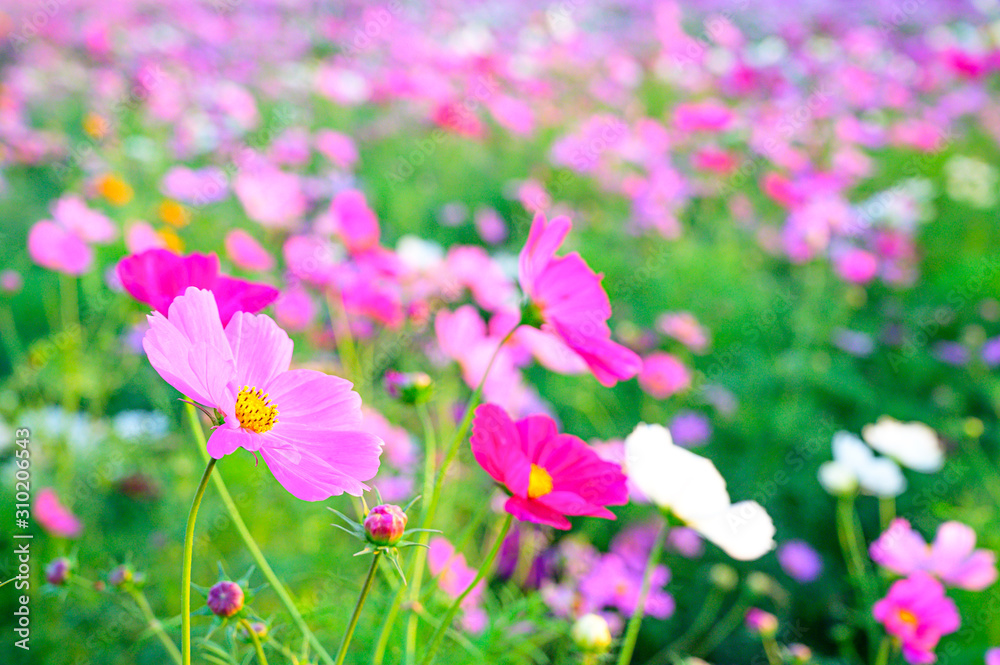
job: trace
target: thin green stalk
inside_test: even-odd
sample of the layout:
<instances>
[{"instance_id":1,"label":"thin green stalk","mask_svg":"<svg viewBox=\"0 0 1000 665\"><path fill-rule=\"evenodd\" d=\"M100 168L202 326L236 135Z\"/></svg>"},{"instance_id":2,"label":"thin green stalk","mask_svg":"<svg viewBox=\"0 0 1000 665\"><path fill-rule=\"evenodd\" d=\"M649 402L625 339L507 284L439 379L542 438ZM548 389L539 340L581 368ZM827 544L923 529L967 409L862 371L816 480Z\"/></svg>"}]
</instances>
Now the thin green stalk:
<instances>
[{"instance_id":1,"label":"thin green stalk","mask_svg":"<svg viewBox=\"0 0 1000 665\"><path fill-rule=\"evenodd\" d=\"M716 648L738 627L743 620L749 605L749 594L744 584L739 595L727 612L700 643L695 645L696 653L710 654Z\"/></svg>"},{"instance_id":2,"label":"thin green stalk","mask_svg":"<svg viewBox=\"0 0 1000 665\"><path fill-rule=\"evenodd\" d=\"M372 560L367 576L358 599L353 613L339 649L336 659L335 665L342 665L346 656L348 648L359 619L361 611L373 584L381 552L377 550L374 554Z\"/></svg>"},{"instance_id":3,"label":"thin green stalk","mask_svg":"<svg viewBox=\"0 0 1000 665\"><path fill-rule=\"evenodd\" d=\"M165 631L160 621L156 616L142 591L137 589L132 589L128 591L140 609L151 630L155 633L175 663L181 665L182 661L182 656L176 645Z\"/></svg>"},{"instance_id":4,"label":"thin green stalk","mask_svg":"<svg viewBox=\"0 0 1000 665\"><path fill-rule=\"evenodd\" d=\"M855 499L853 495L846 495L838 498L836 515L837 519L839 540L847 565L850 577L853 582L862 604L867 610L861 613L866 617L864 625L869 637L869 648L874 649L878 638L873 620L870 619L870 608L875 604L876 594L871 585L871 579L868 573L865 555L862 549L860 531L855 510Z\"/></svg>"},{"instance_id":5,"label":"thin green stalk","mask_svg":"<svg viewBox=\"0 0 1000 665\"><path fill-rule=\"evenodd\" d=\"M475 578L457 598L452 603L434 634L420 665L431 665L443 639L445 633L450 626L462 603L465 599L489 572L495 559L512 524L513 516L508 513L504 521L494 545L481 565Z\"/></svg>"},{"instance_id":6,"label":"thin green stalk","mask_svg":"<svg viewBox=\"0 0 1000 665\"><path fill-rule=\"evenodd\" d=\"M703 637L705 632L711 627L712 623L719 613L726 594L717 586L713 584L706 599L699 612L683 634L676 639L652 660L657 660L660 655L666 656L669 652L686 653L694 643Z\"/></svg>"},{"instance_id":7,"label":"thin green stalk","mask_svg":"<svg viewBox=\"0 0 1000 665\"><path fill-rule=\"evenodd\" d=\"M887 665L891 656L893 641L887 634L883 638L880 644L878 653L876 658L875 665Z\"/></svg>"},{"instance_id":8,"label":"thin green stalk","mask_svg":"<svg viewBox=\"0 0 1000 665\"><path fill-rule=\"evenodd\" d=\"M640 588L636 609L629 621L617 663L621 665L626 665L631 662L632 657L644 613L646 600L650 587L653 573L659 561L670 528L665 522L661 527L647 562Z\"/></svg>"},{"instance_id":9,"label":"thin green stalk","mask_svg":"<svg viewBox=\"0 0 1000 665\"><path fill-rule=\"evenodd\" d=\"M267 561L241 516L237 507L220 474L214 474L212 478L215 487L234 525L258 567L289 613L302 635L315 650L325 665L333 665L333 659L309 628L290 595ZM206 440L196 408L190 402L186 406L190 424L203 459L208 459Z\"/></svg>"},{"instance_id":10,"label":"thin green stalk","mask_svg":"<svg viewBox=\"0 0 1000 665\"><path fill-rule=\"evenodd\" d=\"M411 608L407 626L405 648L405 661L406 665L411 665L415 662L416 641L419 618L412 608L413 604L419 600L427 552L427 548L419 547L415 553L415 570L410 582L408 591ZM423 495L428 497L433 490L433 486L436 454L436 437L432 420L425 404L417 404L416 410L422 426L425 441L424 464Z\"/></svg>"},{"instance_id":11,"label":"thin green stalk","mask_svg":"<svg viewBox=\"0 0 1000 665\"><path fill-rule=\"evenodd\" d=\"M185 535L182 572L182 608L181 612L182 624L182 659L183 665L190 665L191 661L191 574L192 568L194 532L197 514L209 480L216 463L216 459L209 459L192 503L188 517Z\"/></svg>"},{"instance_id":12,"label":"thin green stalk","mask_svg":"<svg viewBox=\"0 0 1000 665\"><path fill-rule=\"evenodd\" d=\"M240 622L247 631L255 649L259 665L268 665L266 657L264 653L262 644L257 634L252 625L246 618L240 620Z\"/></svg>"},{"instance_id":13,"label":"thin green stalk","mask_svg":"<svg viewBox=\"0 0 1000 665\"><path fill-rule=\"evenodd\" d=\"M447 471L457 454L470 426L475 408L479 403L486 380L500 351L513 335L519 326L515 326L501 341L492 355L482 378L466 405L465 414L437 473L436 479L429 497L424 496L425 508L421 528L430 529L434 519L441 491ZM392 604L387 612L381 633L378 640L373 658L373 665L381 665L390 638L393 625L401 606L405 592L401 588L395 595ZM427 557L415 556L408 577L414 579L421 575ZM430 533L425 531L420 533L418 543L426 546Z\"/></svg>"},{"instance_id":14,"label":"thin green stalk","mask_svg":"<svg viewBox=\"0 0 1000 665\"><path fill-rule=\"evenodd\" d=\"M895 518L896 514L896 501L894 497L879 497L879 506L880 526L882 531L886 530Z\"/></svg>"},{"instance_id":15,"label":"thin green stalk","mask_svg":"<svg viewBox=\"0 0 1000 665\"><path fill-rule=\"evenodd\" d=\"M331 317L331 323L336 340L336 346L345 367L350 372L351 378L356 382L362 379L356 346L350 328L350 324L342 294L338 291L334 294L327 293L327 302ZM336 312L338 320L333 320Z\"/></svg>"},{"instance_id":16,"label":"thin green stalk","mask_svg":"<svg viewBox=\"0 0 1000 665\"><path fill-rule=\"evenodd\" d=\"M761 635L762 642L769 665L783 665L784 661L781 652L781 650L773 635L765 636Z\"/></svg>"},{"instance_id":17,"label":"thin green stalk","mask_svg":"<svg viewBox=\"0 0 1000 665\"><path fill-rule=\"evenodd\" d=\"M0 338L5 346L10 357L10 361L12 368L16 370L19 364L24 360L25 356L24 347L16 328L11 309L8 303L5 301L0 304Z\"/></svg>"}]
</instances>

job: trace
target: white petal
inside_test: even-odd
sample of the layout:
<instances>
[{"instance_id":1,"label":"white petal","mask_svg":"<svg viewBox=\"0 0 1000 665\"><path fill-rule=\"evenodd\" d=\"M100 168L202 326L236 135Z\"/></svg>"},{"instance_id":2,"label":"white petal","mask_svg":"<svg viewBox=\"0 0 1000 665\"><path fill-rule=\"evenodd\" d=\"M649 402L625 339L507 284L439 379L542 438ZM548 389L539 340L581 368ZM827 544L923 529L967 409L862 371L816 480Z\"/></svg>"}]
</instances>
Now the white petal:
<instances>
[{"instance_id":1,"label":"white petal","mask_svg":"<svg viewBox=\"0 0 1000 665\"><path fill-rule=\"evenodd\" d=\"M738 560L756 560L775 547L775 528L772 520L763 507L755 501L744 501L732 505L726 510L711 517L692 524L695 529L726 552L731 557Z\"/></svg>"}]
</instances>

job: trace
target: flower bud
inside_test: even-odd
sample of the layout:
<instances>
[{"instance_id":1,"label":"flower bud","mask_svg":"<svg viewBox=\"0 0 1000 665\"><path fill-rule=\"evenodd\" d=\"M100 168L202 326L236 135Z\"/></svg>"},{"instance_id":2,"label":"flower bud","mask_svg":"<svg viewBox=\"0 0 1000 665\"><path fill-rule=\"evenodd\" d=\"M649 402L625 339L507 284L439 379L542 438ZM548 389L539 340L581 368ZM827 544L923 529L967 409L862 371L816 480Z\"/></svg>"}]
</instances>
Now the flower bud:
<instances>
[{"instance_id":1,"label":"flower bud","mask_svg":"<svg viewBox=\"0 0 1000 665\"><path fill-rule=\"evenodd\" d=\"M235 582L224 580L215 584L209 591L206 603L211 611L219 617L231 617L243 608L245 595L243 589Z\"/></svg>"},{"instance_id":2,"label":"flower bud","mask_svg":"<svg viewBox=\"0 0 1000 665\"><path fill-rule=\"evenodd\" d=\"M838 496L850 495L856 492L858 488L858 479L852 470L842 463L835 461L822 463L818 471L818 479L823 488L831 495Z\"/></svg>"},{"instance_id":3,"label":"flower bud","mask_svg":"<svg viewBox=\"0 0 1000 665\"><path fill-rule=\"evenodd\" d=\"M807 646L800 643L794 643L787 646L788 653L793 663L800 665L804 665L812 659L812 650Z\"/></svg>"},{"instance_id":4,"label":"flower bud","mask_svg":"<svg viewBox=\"0 0 1000 665\"><path fill-rule=\"evenodd\" d=\"M258 638L259 639L265 639L269 631L267 625L262 622L256 621L250 622L250 626ZM243 641L248 642L252 641L250 635L245 626L240 627L240 637Z\"/></svg>"},{"instance_id":5,"label":"flower bud","mask_svg":"<svg viewBox=\"0 0 1000 665\"><path fill-rule=\"evenodd\" d=\"M709 572L709 576L712 583L721 590L727 592L731 591L736 588L738 581L738 573L729 565L720 563L712 566Z\"/></svg>"},{"instance_id":6,"label":"flower bud","mask_svg":"<svg viewBox=\"0 0 1000 665\"><path fill-rule=\"evenodd\" d=\"M754 595L762 597L765 596L771 596L776 586L774 579L764 573L757 571L753 571L746 578L748 588Z\"/></svg>"},{"instance_id":7,"label":"flower bud","mask_svg":"<svg viewBox=\"0 0 1000 665\"><path fill-rule=\"evenodd\" d=\"M591 613L581 616L574 624L571 630L571 637L576 646L584 652L598 654L606 652L610 647L612 640L610 629L606 620L600 615Z\"/></svg>"},{"instance_id":8,"label":"flower bud","mask_svg":"<svg viewBox=\"0 0 1000 665\"><path fill-rule=\"evenodd\" d=\"M20 292L23 286L23 279L20 273L14 270L8 269L0 273L0 290L9 295L15 295Z\"/></svg>"},{"instance_id":9,"label":"flower bud","mask_svg":"<svg viewBox=\"0 0 1000 665\"><path fill-rule=\"evenodd\" d=\"M373 507L366 517L363 523L368 540L372 543L379 546L392 546L399 542L403 535L408 520L407 516L399 506L390 504L385 504Z\"/></svg>"},{"instance_id":10,"label":"flower bud","mask_svg":"<svg viewBox=\"0 0 1000 665\"><path fill-rule=\"evenodd\" d=\"M778 620L774 615L757 608L750 608L746 614L746 626L752 633L769 638L774 637L778 629Z\"/></svg>"},{"instance_id":11,"label":"flower bud","mask_svg":"<svg viewBox=\"0 0 1000 665\"><path fill-rule=\"evenodd\" d=\"M132 582L134 578L134 572L132 568L125 563L114 568L108 575L108 584L119 589L126 584Z\"/></svg>"},{"instance_id":12,"label":"flower bud","mask_svg":"<svg viewBox=\"0 0 1000 665\"><path fill-rule=\"evenodd\" d=\"M47 565L45 572L45 578L48 583L57 586L62 586L69 580L72 564L69 559L65 557L59 557Z\"/></svg>"},{"instance_id":13,"label":"flower bud","mask_svg":"<svg viewBox=\"0 0 1000 665\"><path fill-rule=\"evenodd\" d=\"M427 374L422 372L404 373L389 371L385 373L384 381L386 392L391 396L407 404L413 405L427 402L433 394L433 382Z\"/></svg>"}]
</instances>

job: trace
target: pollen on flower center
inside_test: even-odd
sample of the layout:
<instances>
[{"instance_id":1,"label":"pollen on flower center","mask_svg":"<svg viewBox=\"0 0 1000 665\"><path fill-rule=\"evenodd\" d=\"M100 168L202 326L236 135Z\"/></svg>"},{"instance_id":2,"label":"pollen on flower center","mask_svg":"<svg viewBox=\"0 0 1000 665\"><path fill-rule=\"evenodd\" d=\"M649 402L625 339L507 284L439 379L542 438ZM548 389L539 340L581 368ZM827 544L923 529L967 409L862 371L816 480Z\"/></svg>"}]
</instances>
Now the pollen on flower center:
<instances>
[{"instance_id":1,"label":"pollen on flower center","mask_svg":"<svg viewBox=\"0 0 1000 665\"><path fill-rule=\"evenodd\" d=\"M543 468L532 463L529 477L528 498L534 499L550 493L553 488L553 483L551 475Z\"/></svg>"},{"instance_id":2,"label":"pollen on flower center","mask_svg":"<svg viewBox=\"0 0 1000 665\"><path fill-rule=\"evenodd\" d=\"M278 411L277 407L270 402L268 395L259 389L245 386L238 394L235 409L235 415L242 428L259 434L271 430L277 421Z\"/></svg>"},{"instance_id":3,"label":"pollen on flower center","mask_svg":"<svg viewBox=\"0 0 1000 665\"><path fill-rule=\"evenodd\" d=\"M912 625L917 625L918 621L917 617L911 612L905 609L900 609L898 612L899 619L905 623Z\"/></svg>"}]
</instances>

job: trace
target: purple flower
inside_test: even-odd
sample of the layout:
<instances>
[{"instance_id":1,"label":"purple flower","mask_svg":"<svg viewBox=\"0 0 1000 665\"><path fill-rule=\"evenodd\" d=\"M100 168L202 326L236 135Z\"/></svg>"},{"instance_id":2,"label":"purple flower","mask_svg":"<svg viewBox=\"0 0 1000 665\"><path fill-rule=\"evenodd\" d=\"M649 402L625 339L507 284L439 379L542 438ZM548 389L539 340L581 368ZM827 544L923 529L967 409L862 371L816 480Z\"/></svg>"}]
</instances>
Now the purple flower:
<instances>
[{"instance_id":1,"label":"purple flower","mask_svg":"<svg viewBox=\"0 0 1000 665\"><path fill-rule=\"evenodd\" d=\"M790 540L781 544L777 551L778 561L785 573L800 583L806 583L811 582L819 576L823 569L822 558L809 544L801 540Z\"/></svg>"},{"instance_id":2,"label":"purple flower","mask_svg":"<svg viewBox=\"0 0 1000 665\"><path fill-rule=\"evenodd\" d=\"M986 340L981 350L982 360L990 367L995 367L1000 365L1000 336Z\"/></svg>"},{"instance_id":3,"label":"purple flower","mask_svg":"<svg viewBox=\"0 0 1000 665\"><path fill-rule=\"evenodd\" d=\"M961 366L967 364L970 357L969 350L963 345L957 342L949 341L940 341L935 345L934 354L939 360L947 364L955 366Z\"/></svg>"},{"instance_id":4,"label":"purple flower","mask_svg":"<svg viewBox=\"0 0 1000 665\"><path fill-rule=\"evenodd\" d=\"M684 411L677 414L670 423L669 428L675 444L685 447L696 446L704 443L713 435L710 420L701 414L693 411Z\"/></svg>"}]
</instances>

